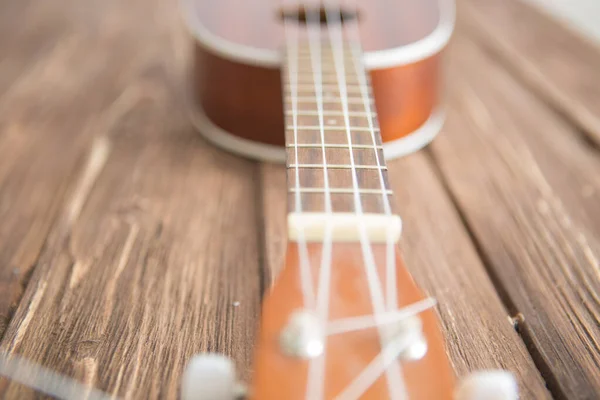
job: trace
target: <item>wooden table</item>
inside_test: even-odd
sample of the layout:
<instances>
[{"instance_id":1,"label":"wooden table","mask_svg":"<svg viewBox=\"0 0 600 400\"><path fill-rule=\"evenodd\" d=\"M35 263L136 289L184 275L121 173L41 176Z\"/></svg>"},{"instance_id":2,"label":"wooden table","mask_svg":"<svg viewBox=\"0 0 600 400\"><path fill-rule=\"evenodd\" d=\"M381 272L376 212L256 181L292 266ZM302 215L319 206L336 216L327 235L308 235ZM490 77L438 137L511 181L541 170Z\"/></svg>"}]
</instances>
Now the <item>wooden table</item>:
<instances>
[{"instance_id":1,"label":"wooden table","mask_svg":"<svg viewBox=\"0 0 600 400\"><path fill-rule=\"evenodd\" d=\"M173 0L8 0L0 4L0 347L101 389L132 398L174 398L177 393L182 369L192 353L221 351L234 357L243 379L248 379L261 294L269 287L283 261L285 181L284 167L247 161L216 149L198 137L185 114L181 93L190 45ZM457 29L448 52L448 119L442 133L428 149L390 164L390 176L405 226L402 244L408 265L420 285L437 299L452 362L459 375L478 368L507 368L517 375L524 399L600 399L600 51L546 16L516 0L459 0ZM0 392L8 398L26 398L33 393L3 379Z\"/></svg>"}]
</instances>

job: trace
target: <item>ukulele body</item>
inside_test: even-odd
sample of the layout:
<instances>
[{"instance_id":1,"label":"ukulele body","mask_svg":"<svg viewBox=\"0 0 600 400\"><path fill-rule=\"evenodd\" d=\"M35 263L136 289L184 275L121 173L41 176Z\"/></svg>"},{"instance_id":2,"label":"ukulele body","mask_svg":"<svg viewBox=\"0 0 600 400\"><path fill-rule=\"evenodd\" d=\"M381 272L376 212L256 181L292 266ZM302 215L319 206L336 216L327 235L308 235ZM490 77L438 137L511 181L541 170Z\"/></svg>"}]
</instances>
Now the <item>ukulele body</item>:
<instances>
[{"instance_id":1,"label":"ukulele body","mask_svg":"<svg viewBox=\"0 0 600 400\"><path fill-rule=\"evenodd\" d=\"M214 144L236 154L255 159L277 162L285 162L284 114L281 79L281 68L284 33L281 12L300 7L294 3L274 0L268 1L222 0L218 1L182 0L188 28L195 39L191 75L192 105L191 110L194 123L201 134ZM363 1L358 4L358 18L360 23L360 38L364 53L364 63L370 75L386 158L391 159L411 153L428 144L440 130L445 117L441 104L441 53L452 33L454 22L453 0L401 0L397 1ZM348 10L353 11L357 7L356 3L345 2ZM300 3L307 6L320 3L313 0ZM277 4L286 3L285 10Z\"/></svg>"}]
</instances>

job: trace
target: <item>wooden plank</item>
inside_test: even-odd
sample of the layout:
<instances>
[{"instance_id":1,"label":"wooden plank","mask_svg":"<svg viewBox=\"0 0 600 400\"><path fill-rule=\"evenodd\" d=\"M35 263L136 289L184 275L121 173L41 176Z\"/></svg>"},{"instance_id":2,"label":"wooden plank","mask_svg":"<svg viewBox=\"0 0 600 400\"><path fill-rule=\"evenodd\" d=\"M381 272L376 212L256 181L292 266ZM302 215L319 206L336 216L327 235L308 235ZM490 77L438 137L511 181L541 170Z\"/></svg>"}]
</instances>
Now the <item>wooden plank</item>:
<instances>
[{"instance_id":1,"label":"wooden plank","mask_svg":"<svg viewBox=\"0 0 600 400\"><path fill-rule=\"evenodd\" d=\"M496 293L474 248L449 198L436 175L431 164L422 152L404 159L391 163L389 177L396 194L395 202L403 217L404 227L402 243L407 266L419 284L440 302L439 310L453 366L459 375L481 368L507 368L515 373L522 391L522 399L541 399L550 397L538 372L524 345L509 321L508 315ZM262 207L266 224L265 235L267 268L274 277L283 265L286 209L285 170L283 166L262 165L263 197Z\"/></svg>"},{"instance_id":2,"label":"wooden plank","mask_svg":"<svg viewBox=\"0 0 600 400\"><path fill-rule=\"evenodd\" d=\"M112 129L113 136L96 140L85 168L80 171L56 226L52 231L24 297L2 341L1 349L16 353L111 393L139 398L176 397L183 365L193 353L207 350L223 352L232 356L241 368L243 378L247 373L260 297L260 276L255 210L254 163L215 150L201 141L187 119L184 108L159 65L143 84L154 86L152 97L142 97ZM29 393L20 386L12 384L5 386L4 396L21 398Z\"/></svg>"},{"instance_id":3,"label":"wooden plank","mask_svg":"<svg viewBox=\"0 0 600 400\"><path fill-rule=\"evenodd\" d=\"M103 29L94 30L94 25L86 25L73 33L75 22L65 21L62 3L42 4L38 8L34 2L7 2L0 6L1 19L7 18L5 11L21 23L5 23L2 28L7 30L0 40L0 51L5 59L0 63L0 220L0 291L0 338L18 302L38 257L50 228L65 199L66 190L73 177L73 171L81 167L83 155L93 136L106 133L120 113L126 113L130 101L140 94L129 87L130 79L137 74L160 44L151 43L143 51L132 52L139 44L136 37L116 36L107 28L116 11L114 7L104 14L98 12L96 26ZM107 64L112 58L128 60L120 65ZM97 4L89 3L91 7L99 8ZM12 40L24 43L22 47Z\"/></svg>"},{"instance_id":4,"label":"wooden plank","mask_svg":"<svg viewBox=\"0 0 600 400\"><path fill-rule=\"evenodd\" d=\"M94 386L123 396L175 398L182 369L190 355L203 350L220 351L232 355L240 368L242 378L247 377L259 300L260 275L255 213L254 164L206 147L189 124L175 81L180 83L185 55L181 46L186 42L176 7L162 1L148 2L91 1L67 11L55 7L53 13L73 16L72 32L41 63L27 69L0 99L0 166L3 224L0 228L2 267L11 292L0 288L17 302L24 278L36 267L21 303L0 345L0 349L21 355ZM0 380L0 398L30 398L33 393L11 382ZM155 21L153 13L161 13L160 23L139 26L139 21ZM22 267L17 278L10 276L15 266Z\"/></svg>"},{"instance_id":5,"label":"wooden plank","mask_svg":"<svg viewBox=\"0 0 600 400\"><path fill-rule=\"evenodd\" d=\"M449 116L444 133L431 147L433 156L475 239L484 254L491 274L512 314L522 315L519 330L531 351L553 395L558 398L579 399L596 398L600 390L600 376L597 372L600 361L600 330L598 323L600 316L598 260L600 256L600 233L598 227L600 182L597 173L600 163L597 152L572 131L578 129L567 124L541 101L525 89L476 45L459 32L453 42L449 71Z\"/></svg>"},{"instance_id":6,"label":"wooden plank","mask_svg":"<svg viewBox=\"0 0 600 400\"><path fill-rule=\"evenodd\" d=\"M582 35L572 31L564 24L533 6L518 0L499 1L495 0L461 0L458 14L460 25L469 30L472 37L483 45L512 72L556 109L580 128L596 145L600 147L600 83L598 79L598 72L600 68L600 48L597 44L587 40Z\"/></svg>"},{"instance_id":7,"label":"wooden plank","mask_svg":"<svg viewBox=\"0 0 600 400\"><path fill-rule=\"evenodd\" d=\"M41 68L25 68L37 59L55 67L64 60L65 50L56 44L60 41L60 28L51 22L41 26L31 19L32 25L17 22L31 16L31 10L26 1L3 3L0 7L0 88L0 221L0 293L0 338L3 333L22 292L57 210L63 199L66 186L71 178L70 171L82 149L75 140L72 147L64 148L65 139L83 128L70 122L47 117L43 118L37 110L44 109L54 111L63 107L68 100L63 97L58 101L42 104L38 91L34 94L31 87L48 83ZM57 134L51 137L39 131L40 124L55 126ZM35 32L43 34L54 45L47 45ZM27 83L17 84L20 77L27 77Z\"/></svg>"}]
</instances>

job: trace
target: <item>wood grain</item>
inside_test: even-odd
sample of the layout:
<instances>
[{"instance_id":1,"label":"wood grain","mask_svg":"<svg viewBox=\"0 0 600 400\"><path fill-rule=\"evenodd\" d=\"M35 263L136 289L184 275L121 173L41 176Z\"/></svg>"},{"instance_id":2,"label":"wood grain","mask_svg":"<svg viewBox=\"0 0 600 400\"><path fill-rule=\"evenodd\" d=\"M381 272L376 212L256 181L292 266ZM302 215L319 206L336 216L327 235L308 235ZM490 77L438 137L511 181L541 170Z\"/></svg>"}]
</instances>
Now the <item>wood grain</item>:
<instances>
[{"instance_id":1,"label":"wood grain","mask_svg":"<svg viewBox=\"0 0 600 400\"><path fill-rule=\"evenodd\" d=\"M150 45L148 50L129 56L128 62L113 68L104 68L111 57L125 57L131 47L131 40L121 40L106 30L93 35L88 25L76 35L72 31L80 20L63 19L65 15L61 10L69 4L60 1L50 7L45 3L36 8L29 2L12 2L2 6L2 20L9 14L16 21L27 21L27 24L0 23L3 29L7 29L0 42L0 94L0 206L0 291L0 336L4 331L7 321L17 305L25 285L35 265L49 230L65 198L66 188L74 176L73 171L81 167L83 153L94 135L104 133L112 118L123 106L114 100L119 97L129 78L155 47ZM105 51L89 52L90 43L94 43ZM107 7L105 18L110 18L115 9ZM82 93L94 93L82 102ZM62 79L65 71L69 71L69 79Z\"/></svg>"},{"instance_id":2,"label":"wood grain","mask_svg":"<svg viewBox=\"0 0 600 400\"><path fill-rule=\"evenodd\" d=\"M461 375L476 369L502 367L514 372L520 384L523 399L541 399L550 397L525 347L509 321L508 315L496 293L459 218L425 154L416 154L406 159L395 161L389 166L391 184L396 193L395 204L403 217L404 228L401 242L407 266L419 284L440 302L439 311L449 348L449 354L456 372ZM275 185L285 183L285 169L280 166L262 166L262 182L267 183L262 203L264 218L268 223L265 235L267 267L272 277L276 276L283 265L284 249L282 238L285 233L285 189Z\"/></svg>"},{"instance_id":3,"label":"wood grain","mask_svg":"<svg viewBox=\"0 0 600 400\"><path fill-rule=\"evenodd\" d=\"M202 351L219 351L231 355L239 365L242 377L246 379L260 296L260 278L255 206L255 165L213 149L200 140L187 119L176 82L181 82L185 60L180 57L182 33L177 12L168 2L89 2L68 12L79 15L70 40L62 41L40 66L25 72L29 75L11 86L11 91L2 97L2 213L2 268L25 267L19 274L35 269L22 300L0 344L2 350L18 354L95 387L130 398L176 398L181 371L191 354ZM16 384L0 380L0 398L32 398L34 393ZM161 23L147 28L115 30L115 26L131 27L138 18L149 21L156 12L162 15ZM116 58L124 62L109 65L107 61ZM9 276L9 284L18 286L18 280ZM69 79L60 77L67 70Z\"/></svg>"},{"instance_id":4,"label":"wood grain","mask_svg":"<svg viewBox=\"0 0 600 400\"><path fill-rule=\"evenodd\" d=\"M21 354L53 369L120 396L140 398L173 397L177 394L182 367L193 352L218 351L232 356L246 375L260 296L259 285L260 275L257 252L254 175L254 164L214 150L202 143L190 126L172 89L165 85L164 77L158 72L150 83L156 85L152 99L143 99L112 129L121 130L136 120L136 129L102 148L111 153L84 201L77 201L96 158L92 153L87 169L83 170L50 237L19 309L2 342L2 350ZM4 392L7 397L24 397L27 392L15 385L8 385Z\"/></svg>"},{"instance_id":5,"label":"wood grain","mask_svg":"<svg viewBox=\"0 0 600 400\"><path fill-rule=\"evenodd\" d=\"M271 285L282 263L285 242L286 180L284 167L252 163L218 151L199 140L184 115L179 89L189 44L174 3L166 0L55 0L48 2L29 0L0 4L0 336L13 309L19 305L0 343L0 349L17 353L95 387L130 398L176 398L182 369L191 354L207 350L233 355L244 380L252 374L249 366L261 292ZM420 285L436 298L454 367L460 375L477 368L504 367L516 373L524 399L550 398L536 364L556 398L594 399L600 391L599 363L599 189L597 151L577 134L580 127L590 138L598 138L597 95L590 65L599 65L590 47L520 3L462 0L458 36L451 53L450 114L446 129L430 150L391 164L390 180L405 227L402 244L408 266ZM14 383L0 379L0 398L33 398L33 393ZM507 317L516 320L520 338Z\"/></svg>"},{"instance_id":6,"label":"wood grain","mask_svg":"<svg viewBox=\"0 0 600 400\"><path fill-rule=\"evenodd\" d=\"M597 323L600 316L598 260L600 247L597 219L600 211L597 195L599 186L597 171L600 166L595 150L573 132L574 128L563 121L481 51L479 47L459 33L453 45L448 79L453 82L450 89L450 108L446 131L432 146L432 153L467 224L486 259L490 273L512 314L520 314L519 330L526 341L554 396L559 398L578 399L595 398L600 389L600 379L598 375L600 331Z\"/></svg>"},{"instance_id":7,"label":"wood grain","mask_svg":"<svg viewBox=\"0 0 600 400\"><path fill-rule=\"evenodd\" d=\"M471 36L479 42L516 76L556 110L582 130L596 145L600 147L600 83L598 79L598 71L600 67L600 47L595 43L588 41L580 34L574 32L564 24L534 7L519 0L498 1L494 0L462 0L459 4L459 24L470 32Z\"/></svg>"}]
</instances>

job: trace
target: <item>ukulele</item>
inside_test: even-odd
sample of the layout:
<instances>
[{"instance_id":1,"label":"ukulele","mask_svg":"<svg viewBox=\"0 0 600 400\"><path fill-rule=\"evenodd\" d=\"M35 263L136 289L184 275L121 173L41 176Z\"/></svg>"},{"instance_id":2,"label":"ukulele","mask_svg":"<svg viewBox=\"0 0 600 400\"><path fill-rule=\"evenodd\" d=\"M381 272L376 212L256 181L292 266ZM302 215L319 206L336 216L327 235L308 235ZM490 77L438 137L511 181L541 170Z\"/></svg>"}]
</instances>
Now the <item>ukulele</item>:
<instances>
[{"instance_id":1,"label":"ukulele","mask_svg":"<svg viewBox=\"0 0 600 400\"><path fill-rule=\"evenodd\" d=\"M285 161L287 168L288 210L288 241L285 265L270 292L265 296L255 354L252 383L244 396L237 391L230 361L212 355L192 361L184 379L183 391L192 398L232 400L238 396L254 399L465 399L515 399L517 390L511 376L497 371L472 376L458 390L434 309L435 301L422 293L410 276L397 249L403 223L393 208L385 160L414 152L432 140L444 121L439 100L441 53L453 29L454 14L451 0L364 1L360 4L336 1L270 2L188 0L184 11L195 42L192 74L193 120L204 137L221 148L247 157L269 161Z\"/></svg>"}]
</instances>

